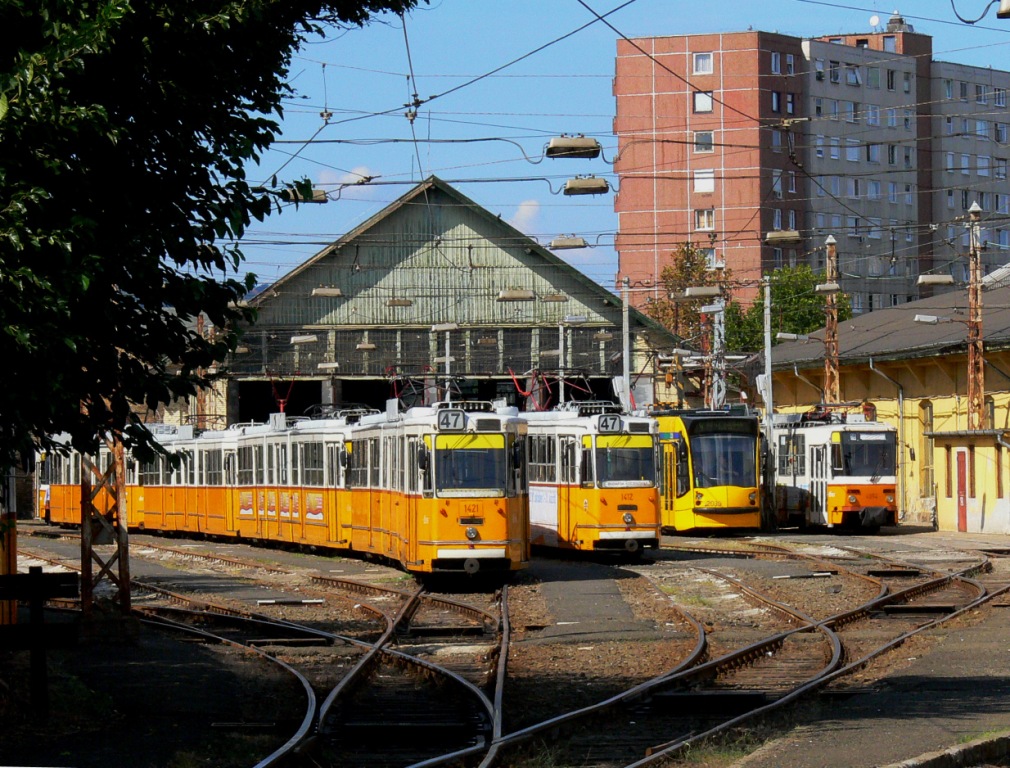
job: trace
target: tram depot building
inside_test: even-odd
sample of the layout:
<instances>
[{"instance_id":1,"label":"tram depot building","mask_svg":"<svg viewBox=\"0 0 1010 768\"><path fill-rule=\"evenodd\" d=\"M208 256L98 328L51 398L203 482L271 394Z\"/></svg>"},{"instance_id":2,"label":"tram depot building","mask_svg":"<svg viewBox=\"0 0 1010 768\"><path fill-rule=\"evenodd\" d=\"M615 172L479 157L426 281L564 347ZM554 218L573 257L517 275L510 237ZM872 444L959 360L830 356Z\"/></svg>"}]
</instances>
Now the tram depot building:
<instances>
[{"instance_id":1,"label":"tram depot building","mask_svg":"<svg viewBox=\"0 0 1010 768\"><path fill-rule=\"evenodd\" d=\"M399 396L408 405L444 397L446 350L454 397L505 400L524 409L552 406L558 399L558 367L566 370L567 399L617 399L613 384L622 375L622 297L601 287L535 241L433 176L250 300L259 312L213 392L158 417L214 428L240 422L261 421L280 409L295 417L320 404L360 403L383 409L386 399ZM897 427L900 507L903 522L938 526L941 530L1010 533L1010 272L996 271L983 280L983 326L987 423L982 431L967 430L966 325L967 292L963 288L855 317L839 325L841 401L875 408L877 418ZM668 402L700 406L701 381L679 374L673 380L659 363L679 341L651 319L629 307L630 369L634 403ZM782 343L772 350L775 410L804 411L822 402L824 363L823 332L806 340ZM937 316L937 324L916 323L916 315ZM731 403L742 399L740 393L729 392Z\"/></svg>"}]
</instances>

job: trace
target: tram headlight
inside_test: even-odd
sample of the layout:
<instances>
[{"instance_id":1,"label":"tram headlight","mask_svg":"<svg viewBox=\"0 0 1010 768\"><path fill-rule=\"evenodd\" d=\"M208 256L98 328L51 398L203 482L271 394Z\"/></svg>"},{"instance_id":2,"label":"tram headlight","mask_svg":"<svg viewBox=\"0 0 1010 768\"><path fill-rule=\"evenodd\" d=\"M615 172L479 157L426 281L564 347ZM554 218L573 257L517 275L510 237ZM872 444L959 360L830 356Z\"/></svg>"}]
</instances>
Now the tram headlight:
<instances>
[{"instance_id":1,"label":"tram headlight","mask_svg":"<svg viewBox=\"0 0 1010 768\"><path fill-rule=\"evenodd\" d=\"M466 538L472 541L478 539L478 530L474 527L467 527L465 531Z\"/></svg>"},{"instance_id":2,"label":"tram headlight","mask_svg":"<svg viewBox=\"0 0 1010 768\"><path fill-rule=\"evenodd\" d=\"M757 496L756 492L750 492L748 497L750 505L751 504L752 505L756 504Z\"/></svg>"},{"instance_id":3,"label":"tram headlight","mask_svg":"<svg viewBox=\"0 0 1010 768\"><path fill-rule=\"evenodd\" d=\"M888 495L885 497L888 504L893 504L894 502L894 496L890 495Z\"/></svg>"},{"instance_id":4,"label":"tram headlight","mask_svg":"<svg viewBox=\"0 0 1010 768\"><path fill-rule=\"evenodd\" d=\"M634 517L629 511L623 515L623 522L628 525L634 524Z\"/></svg>"},{"instance_id":5,"label":"tram headlight","mask_svg":"<svg viewBox=\"0 0 1010 768\"><path fill-rule=\"evenodd\" d=\"M848 502L851 504L856 504L858 500L857 501L857 497L853 495L849 495L848 498Z\"/></svg>"}]
</instances>

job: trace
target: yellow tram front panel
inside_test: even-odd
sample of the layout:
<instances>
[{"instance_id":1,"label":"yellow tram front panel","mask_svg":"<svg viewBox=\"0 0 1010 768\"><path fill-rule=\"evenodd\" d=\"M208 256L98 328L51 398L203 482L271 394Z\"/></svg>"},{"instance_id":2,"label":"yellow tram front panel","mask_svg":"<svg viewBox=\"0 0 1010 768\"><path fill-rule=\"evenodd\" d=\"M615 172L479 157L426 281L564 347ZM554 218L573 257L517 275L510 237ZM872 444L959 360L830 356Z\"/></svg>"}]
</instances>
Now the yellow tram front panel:
<instances>
[{"instance_id":1,"label":"yellow tram front panel","mask_svg":"<svg viewBox=\"0 0 1010 768\"><path fill-rule=\"evenodd\" d=\"M840 526L853 516L860 516L865 514L867 510L878 510L884 525L895 525L897 520L896 491L895 485L852 483L835 484L828 482L826 490L826 508L828 524L832 526Z\"/></svg>"}]
</instances>

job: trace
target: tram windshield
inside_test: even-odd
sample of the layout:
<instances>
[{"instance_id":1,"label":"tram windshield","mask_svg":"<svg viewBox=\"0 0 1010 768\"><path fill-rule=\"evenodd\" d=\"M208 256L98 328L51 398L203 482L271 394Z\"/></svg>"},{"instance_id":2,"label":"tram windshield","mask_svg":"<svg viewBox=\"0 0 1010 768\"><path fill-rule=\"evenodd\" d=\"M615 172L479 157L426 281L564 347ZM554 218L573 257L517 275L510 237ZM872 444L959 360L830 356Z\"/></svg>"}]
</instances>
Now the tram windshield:
<instances>
[{"instance_id":1,"label":"tram windshield","mask_svg":"<svg viewBox=\"0 0 1010 768\"><path fill-rule=\"evenodd\" d=\"M876 478L895 475L896 437L892 432L857 432L842 432L840 443L832 443L832 462L834 475Z\"/></svg>"},{"instance_id":2,"label":"tram windshield","mask_svg":"<svg viewBox=\"0 0 1010 768\"><path fill-rule=\"evenodd\" d=\"M506 496L506 456L504 434L442 434L435 437L435 474L436 492L443 496L470 496L477 495Z\"/></svg>"},{"instance_id":3,"label":"tram windshield","mask_svg":"<svg viewBox=\"0 0 1010 768\"><path fill-rule=\"evenodd\" d=\"M690 441L695 488L708 488L721 486L752 487L757 486L756 447L756 437L752 435L706 433L693 435Z\"/></svg>"},{"instance_id":4,"label":"tram windshield","mask_svg":"<svg viewBox=\"0 0 1010 768\"><path fill-rule=\"evenodd\" d=\"M655 447L651 437L622 435L598 437L596 445L596 481L600 487L649 487L655 484L656 477L655 460Z\"/></svg>"}]
</instances>

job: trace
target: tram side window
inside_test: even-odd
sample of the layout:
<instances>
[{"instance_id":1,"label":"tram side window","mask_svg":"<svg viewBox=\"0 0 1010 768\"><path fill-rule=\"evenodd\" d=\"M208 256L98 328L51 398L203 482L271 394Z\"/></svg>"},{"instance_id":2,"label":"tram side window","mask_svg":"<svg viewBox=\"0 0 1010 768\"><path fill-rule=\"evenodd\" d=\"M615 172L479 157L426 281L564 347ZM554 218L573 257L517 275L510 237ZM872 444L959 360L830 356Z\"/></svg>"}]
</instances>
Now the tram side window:
<instances>
[{"instance_id":1,"label":"tram side window","mask_svg":"<svg viewBox=\"0 0 1010 768\"><path fill-rule=\"evenodd\" d=\"M158 456L152 459L141 463L139 481L139 485L144 486L152 486L160 484L160 461Z\"/></svg>"},{"instance_id":2,"label":"tram side window","mask_svg":"<svg viewBox=\"0 0 1010 768\"><path fill-rule=\"evenodd\" d=\"M302 484L309 486L320 487L324 485L324 459L323 444L314 442L302 444Z\"/></svg>"},{"instance_id":3,"label":"tram side window","mask_svg":"<svg viewBox=\"0 0 1010 768\"><path fill-rule=\"evenodd\" d=\"M574 438L562 438L561 459L561 475L560 482L564 484L574 484L576 475L576 442Z\"/></svg>"},{"instance_id":4,"label":"tram side window","mask_svg":"<svg viewBox=\"0 0 1010 768\"><path fill-rule=\"evenodd\" d=\"M351 449L347 458L347 467L346 482L349 487L365 487L367 483L367 442L364 440L356 440L351 443Z\"/></svg>"},{"instance_id":5,"label":"tram side window","mask_svg":"<svg viewBox=\"0 0 1010 768\"><path fill-rule=\"evenodd\" d=\"M272 445L267 447L266 456L266 484L273 485L276 483L276 447Z\"/></svg>"},{"instance_id":6,"label":"tram side window","mask_svg":"<svg viewBox=\"0 0 1010 768\"><path fill-rule=\"evenodd\" d=\"M190 450L184 450L181 453L182 469L185 484L191 486L195 484L195 473L196 465L194 451Z\"/></svg>"},{"instance_id":7,"label":"tram side window","mask_svg":"<svg viewBox=\"0 0 1010 768\"><path fill-rule=\"evenodd\" d=\"M223 457L221 449L202 451L203 480L204 484L212 486L223 484Z\"/></svg>"},{"instance_id":8,"label":"tram side window","mask_svg":"<svg viewBox=\"0 0 1010 768\"><path fill-rule=\"evenodd\" d=\"M555 456L556 452L556 437L548 435L534 435L528 437L529 449L529 460L528 473L530 482L555 482L556 476Z\"/></svg>"},{"instance_id":9,"label":"tram side window","mask_svg":"<svg viewBox=\"0 0 1010 768\"><path fill-rule=\"evenodd\" d=\"M688 493L691 488L691 482L688 457L688 449L686 441L682 440L675 441L676 451L676 476L677 496L679 497Z\"/></svg>"},{"instance_id":10,"label":"tram side window","mask_svg":"<svg viewBox=\"0 0 1010 768\"><path fill-rule=\"evenodd\" d=\"M245 486L250 486L254 484L253 465L253 451L252 446L243 446L238 449L238 466L237 475L238 485Z\"/></svg>"},{"instance_id":11,"label":"tram side window","mask_svg":"<svg viewBox=\"0 0 1010 768\"><path fill-rule=\"evenodd\" d=\"M288 450L287 445L276 445L277 474L277 484L282 485L288 484Z\"/></svg>"},{"instance_id":12,"label":"tram side window","mask_svg":"<svg viewBox=\"0 0 1010 768\"><path fill-rule=\"evenodd\" d=\"M137 460L136 462L130 453L124 453L124 462L126 478L126 483L129 485L134 485L138 484L139 469Z\"/></svg>"},{"instance_id":13,"label":"tram side window","mask_svg":"<svg viewBox=\"0 0 1010 768\"><path fill-rule=\"evenodd\" d=\"M420 443L417 439L412 437L407 440L406 447L406 471L405 476L407 493L416 493L418 490L418 470L415 459L418 455Z\"/></svg>"},{"instance_id":14,"label":"tram side window","mask_svg":"<svg viewBox=\"0 0 1010 768\"><path fill-rule=\"evenodd\" d=\"M805 465L805 436L799 434L779 435L778 466L779 475L790 476L801 476L806 474Z\"/></svg>"},{"instance_id":15,"label":"tram side window","mask_svg":"<svg viewBox=\"0 0 1010 768\"><path fill-rule=\"evenodd\" d=\"M296 485L300 484L300 473L301 469L299 449L297 445L292 445L290 449L291 457L291 464L289 482L292 485Z\"/></svg>"},{"instance_id":16,"label":"tram side window","mask_svg":"<svg viewBox=\"0 0 1010 768\"><path fill-rule=\"evenodd\" d=\"M369 486L375 488L380 487L380 471L379 448L379 438L372 438L367 441L369 448Z\"/></svg>"},{"instance_id":17,"label":"tram side window","mask_svg":"<svg viewBox=\"0 0 1010 768\"><path fill-rule=\"evenodd\" d=\"M264 472L264 449L263 445L256 445L253 449L253 460L254 482L258 485L263 485L265 481Z\"/></svg>"}]
</instances>

